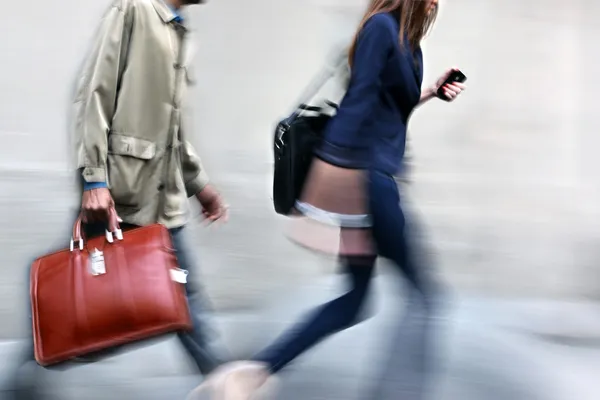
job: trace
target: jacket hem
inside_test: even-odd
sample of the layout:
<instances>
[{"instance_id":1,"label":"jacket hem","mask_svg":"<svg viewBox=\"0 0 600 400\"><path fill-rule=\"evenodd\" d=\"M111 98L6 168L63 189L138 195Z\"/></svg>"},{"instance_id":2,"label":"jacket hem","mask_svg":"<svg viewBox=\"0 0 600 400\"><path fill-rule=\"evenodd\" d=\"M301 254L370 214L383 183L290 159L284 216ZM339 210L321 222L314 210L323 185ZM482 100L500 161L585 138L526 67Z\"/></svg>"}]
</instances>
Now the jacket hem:
<instances>
[{"instance_id":1,"label":"jacket hem","mask_svg":"<svg viewBox=\"0 0 600 400\"><path fill-rule=\"evenodd\" d=\"M359 148L352 148L335 145L329 142L324 141L319 148L315 149L315 155L322 160L333 165L343 168L356 169L369 169L369 153L365 149Z\"/></svg>"}]
</instances>

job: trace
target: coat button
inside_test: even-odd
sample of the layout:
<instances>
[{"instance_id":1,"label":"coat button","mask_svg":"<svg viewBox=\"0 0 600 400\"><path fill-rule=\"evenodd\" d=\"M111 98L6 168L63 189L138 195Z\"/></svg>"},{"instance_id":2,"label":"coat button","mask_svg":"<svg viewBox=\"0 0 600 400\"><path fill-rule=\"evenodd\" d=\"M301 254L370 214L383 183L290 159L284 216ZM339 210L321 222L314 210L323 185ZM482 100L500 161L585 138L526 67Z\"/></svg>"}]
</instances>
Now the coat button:
<instances>
[{"instance_id":1,"label":"coat button","mask_svg":"<svg viewBox=\"0 0 600 400\"><path fill-rule=\"evenodd\" d=\"M158 185L157 189L160 191L164 190L165 187L164 184L163 185L162 183Z\"/></svg>"}]
</instances>

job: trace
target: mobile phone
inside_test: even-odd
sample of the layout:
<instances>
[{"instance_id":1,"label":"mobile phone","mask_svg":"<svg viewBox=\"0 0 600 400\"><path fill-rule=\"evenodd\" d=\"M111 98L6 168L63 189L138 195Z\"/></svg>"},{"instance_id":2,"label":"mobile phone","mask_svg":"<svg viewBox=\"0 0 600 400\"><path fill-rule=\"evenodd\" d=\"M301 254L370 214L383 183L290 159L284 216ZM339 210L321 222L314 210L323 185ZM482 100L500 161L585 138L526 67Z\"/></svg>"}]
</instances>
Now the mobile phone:
<instances>
[{"instance_id":1,"label":"mobile phone","mask_svg":"<svg viewBox=\"0 0 600 400\"><path fill-rule=\"evenodd\" d=\"M441 99L447 101L449 100L446 96L444 92L443 87L448 84L451 84L455 82L464 83L467 79L466 75L462 72L459 70L453 70L448 77L444 82L438 89L436 95Z\"/></svg>"}]
</instances>

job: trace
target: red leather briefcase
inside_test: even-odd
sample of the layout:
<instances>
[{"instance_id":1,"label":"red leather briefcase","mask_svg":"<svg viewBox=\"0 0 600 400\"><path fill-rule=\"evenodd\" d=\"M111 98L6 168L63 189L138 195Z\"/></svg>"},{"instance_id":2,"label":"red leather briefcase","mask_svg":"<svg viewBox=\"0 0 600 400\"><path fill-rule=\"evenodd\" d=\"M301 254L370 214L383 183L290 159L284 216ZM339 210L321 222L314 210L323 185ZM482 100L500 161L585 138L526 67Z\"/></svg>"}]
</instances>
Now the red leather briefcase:
<instances>
[{"instance_id":1,"label":"red leather briefcase","mask_svg":"<svg viewBox=\"0 0 600 400\"><path fill-rule=\"evenodd\" d=\"M115 221L112 225L116 227L114 232L86 241L82 234L80 218L75 224L70 248L38 258L32 265L30 279L30 288L35 356L40 365L47 366L135 341L170 332L191 329L192 325L184 289L186 272L179 269L169 232L164 226L157 224L122 232Z\"/></svg>"}]
</instances>

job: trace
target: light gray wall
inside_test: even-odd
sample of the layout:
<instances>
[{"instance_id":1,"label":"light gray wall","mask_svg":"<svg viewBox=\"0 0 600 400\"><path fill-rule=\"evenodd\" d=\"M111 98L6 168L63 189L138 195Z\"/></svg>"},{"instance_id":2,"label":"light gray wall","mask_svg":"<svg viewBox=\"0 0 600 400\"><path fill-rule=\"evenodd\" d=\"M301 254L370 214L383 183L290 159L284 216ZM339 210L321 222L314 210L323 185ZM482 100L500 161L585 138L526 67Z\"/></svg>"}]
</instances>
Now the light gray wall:
<instances>
[{"instance_id":1,"label":"light gray wall","mask_svg":"<svg viewBox=\"0 0 600 400\"><path fill-rule=\"evenodd\" d=\"M497 295L584 297L600 297L599 246L600 169L597 102L599 61L597 49L599 3L591 0L454 0L445 2L438 25L425 45L426 79L429 83L448 66L459 65L469 77L469 90L452 106L438 101L415 113L410 129L416 158L410 197L426 222L442 275L457 289ZM219 231L205 231L192 224L195 240L202 255L206 280L219 308L254 306L285 290L290 281L300 284L331 269L331 264L292 246L281 235L283 220L275 216L270 205L271 131L277 118L285 113L333 44L352 34L361 7L360 0L347 3L340 0L211 0L208 5L190 10L190 18L200 37L197 59L199 83L193 95L195 141L216 182L230 199L233 221ZM47 247L65 242L64 232L77 201L67 176L67 123L69 96L75 73L105 5L103 0L5 2L0 19L0 53L3 61L0 77L0 218L4 223L0 257L2 318L17 315L24 263Z\"/></svg>"}]
</instances>

